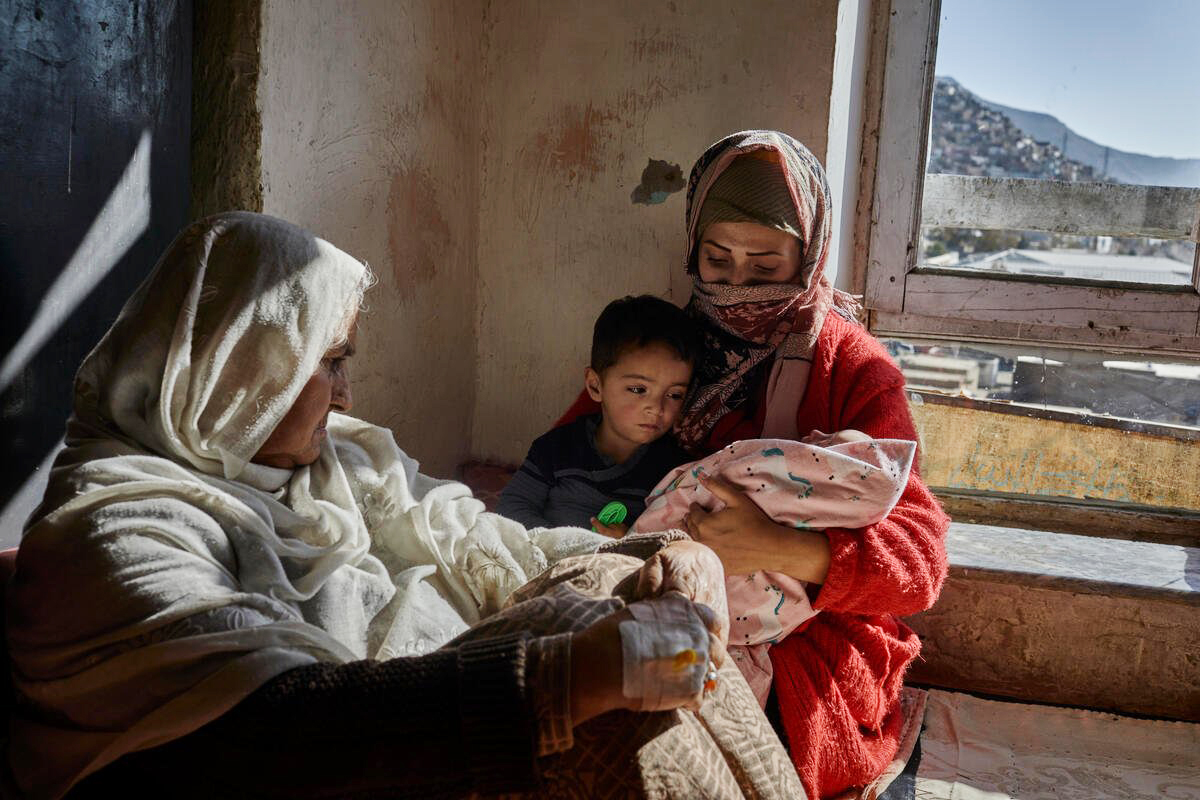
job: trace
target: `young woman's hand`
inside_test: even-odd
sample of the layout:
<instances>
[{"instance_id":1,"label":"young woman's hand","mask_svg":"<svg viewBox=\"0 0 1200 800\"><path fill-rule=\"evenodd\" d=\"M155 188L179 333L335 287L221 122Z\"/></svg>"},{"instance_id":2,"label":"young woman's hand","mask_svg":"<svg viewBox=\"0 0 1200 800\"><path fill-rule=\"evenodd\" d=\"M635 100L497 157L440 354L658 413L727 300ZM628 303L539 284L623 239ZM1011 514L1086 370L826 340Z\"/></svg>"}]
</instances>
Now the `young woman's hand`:
<instances>
[{"instance_id":1,"label":"young woman's hand","mask_svg":"<svg viewBox=\"0 0 1200 800\"><path fill-rule=\"evenodd\" d=\"M685 529L695 540L709 546L720 559L727 575L745 575L760 570L781 572L797 579L822 584L828 572L830 555L828 539L819 532L796 530L772 521L746 493L722 478L702 474L697 478L726 507L719 511L709 512L693 502L683 521Z\"/></svg>"}]
</instances>

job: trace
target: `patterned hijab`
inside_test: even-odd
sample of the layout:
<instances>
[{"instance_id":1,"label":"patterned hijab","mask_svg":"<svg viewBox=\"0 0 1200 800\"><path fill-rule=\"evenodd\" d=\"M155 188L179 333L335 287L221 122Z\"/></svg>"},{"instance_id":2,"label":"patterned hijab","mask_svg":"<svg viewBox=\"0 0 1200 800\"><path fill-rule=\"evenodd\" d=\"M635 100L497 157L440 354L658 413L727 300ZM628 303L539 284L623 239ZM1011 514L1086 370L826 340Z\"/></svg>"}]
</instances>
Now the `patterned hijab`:
<instances>
[{"instance_id":1,"label":"patterned hijab","mask_svg":"<svg viewBox=\"0 0 1200 800\"><path fill-rule=\"evenodd\" d=\"M710 146L694 165L689 180L686 215L688 244L686 267L693 280L693 294L687 310L701 324L705 338L704 356L697 366L696 384L676 430L684 447L699 451L715 425L731 411L746 406L768 369L763 437L796 439L799 434L794 413L806 389L816 342L827 314L832 309L853 322L860 306L852 296L834 289L825 273L831 241L831 215L828 183L819 161L803 144L781 132L757 130L735 133ZM794 283L739 286L702 282L695 261L702 231L714 221L752 221L792 233L801 240L801 264ZM740 156L765 154L772 157L739 160L738 180L718 180ZM779 199L785 190L793 205L794 216L780 212ZM764 184L756 189L747 185L746 176L756 174ZM751 170L741 166L748 161L755 163Z\"/></svg>"}]
</instances>

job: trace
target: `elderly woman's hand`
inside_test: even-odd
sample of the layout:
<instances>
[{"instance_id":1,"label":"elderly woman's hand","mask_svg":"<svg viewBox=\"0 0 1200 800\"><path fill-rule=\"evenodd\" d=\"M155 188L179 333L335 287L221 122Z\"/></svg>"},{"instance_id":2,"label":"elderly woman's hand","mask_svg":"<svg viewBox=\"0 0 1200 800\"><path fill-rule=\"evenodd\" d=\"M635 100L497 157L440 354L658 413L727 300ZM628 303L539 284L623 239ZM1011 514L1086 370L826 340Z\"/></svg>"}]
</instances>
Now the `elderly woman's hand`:
<instances>
[{"instance_id":1,"label":"elderly woman's hand","mask_svg":"<svg viewBox=\"0 0 1200 800\"><path fill-rule=\"evenodd\" d=\"M696 655L687 665L698 663L700 670L707 673L710 664L720 665L725 659L724 638L728 628L727 620L722 620L721 636L717 634L719 616L706 606L674 594L636 602L633 606L611 614L573 636L571 656L570 701L572 722L577 725L597 715L616 709L639 710L666 710L679 707L700 708L709 675L698 681L675 681L670 685L657 684L649 687L650 695L630 696L625 694L627 668L636 670L643 666L641 662L627 663L621 628L622 623L642 624L639 635L653 640L661 636L660 642L649 641L651 648L666 649L671 661L688 649ZM663 674L661 669L655 670L652 663L649 675ZM690 631L685 640L681 642L680 633ZM699 676L695 670L688 669L691 676ZM632 683L645 686L645 680ZM707 648L702 642L707 633Z\"/></svg>"},{"instance_id":2,"label":"elderly woman's hand","mask_svg":"<svg viewBox=\"0 0 1200 800\"><path fill-rule=\"evenodd\" d=\"M725 508L711 513L694 502L683 520L684 528L695 540L708 546L719 558L728 575L746 575L759 570L770 570L813 583L823 583L829 569L830 555L828 539L820 532L796 530L772 521L746 493L722 478L702 474L697 477L711 493L725 504Z\"/></svg>"},{"instance_id":3,"label":"elderly woman's hand","mask_svg":"<svg viewBox=\"0 0 1200 800\"><path fill-rule=\"evenodd\" d=\"M639 606L661 603L677 616L682 608L693 622L697 617L707 633L707 643L698 649L707 650L705 660L718 667L724 663L729 626L723 571L720 559L710 548L693 541L671 542L648 559L638 573L633 598ZM636 620L628 608L603 619L575 635L572 642L571 712L573 721L578 724L596 715L619 708L634 710L668 709L681 707L698 708L703 698L703 686L696 686L691 694L669 693L657 698L631 698L624 695L624 664L620 623ZM653 621L643 621L645 635L653 637L657 627Z\"/></svg>"}]
</instances>

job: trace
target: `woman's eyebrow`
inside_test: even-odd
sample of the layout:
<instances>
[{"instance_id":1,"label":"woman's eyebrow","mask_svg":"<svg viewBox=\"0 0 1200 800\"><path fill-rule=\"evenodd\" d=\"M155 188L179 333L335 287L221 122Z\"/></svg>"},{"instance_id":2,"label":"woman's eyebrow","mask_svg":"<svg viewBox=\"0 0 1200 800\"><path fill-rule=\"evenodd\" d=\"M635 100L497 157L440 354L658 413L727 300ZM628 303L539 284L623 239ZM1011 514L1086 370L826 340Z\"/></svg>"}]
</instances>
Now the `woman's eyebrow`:
<instances>
[{"instance_id":1,"label":"woman's eyebrow","mask_svg":"<svg viewBox=\"0 0 1200 800\"><path fill-rule=\"evenodd\" d=\"M706 244L728 253L732 252L731 248L725 247L710 239L702 240L702 244ZM774 255L772 256L782 256L782 253L775 251L761 251L759 252L748 252L746 255L752 257Z\"/></svg>"}]
</instances>

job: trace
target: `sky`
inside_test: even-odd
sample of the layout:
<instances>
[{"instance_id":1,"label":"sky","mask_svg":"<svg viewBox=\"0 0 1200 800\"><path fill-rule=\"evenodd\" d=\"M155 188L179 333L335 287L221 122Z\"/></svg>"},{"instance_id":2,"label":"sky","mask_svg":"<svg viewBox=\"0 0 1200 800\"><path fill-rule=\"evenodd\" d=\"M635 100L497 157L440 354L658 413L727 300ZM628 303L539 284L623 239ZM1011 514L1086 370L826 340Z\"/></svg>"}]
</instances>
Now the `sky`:
<instances>
[{"instance_id":1,"label":"sky","mask_svg":"<svg viewBox=\"0 0 1200 800\"><path fill-rule=\"evenodd\" d=\"M1200 158L1200 0L942 0L936 74L953 77L968 90L987 100L1009 106L1052 114L1080 135L1123 151L1182 158Z\"/></svg>"}]
</instances>

